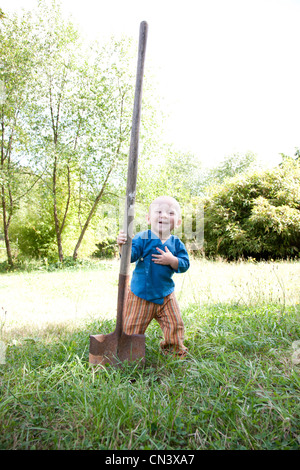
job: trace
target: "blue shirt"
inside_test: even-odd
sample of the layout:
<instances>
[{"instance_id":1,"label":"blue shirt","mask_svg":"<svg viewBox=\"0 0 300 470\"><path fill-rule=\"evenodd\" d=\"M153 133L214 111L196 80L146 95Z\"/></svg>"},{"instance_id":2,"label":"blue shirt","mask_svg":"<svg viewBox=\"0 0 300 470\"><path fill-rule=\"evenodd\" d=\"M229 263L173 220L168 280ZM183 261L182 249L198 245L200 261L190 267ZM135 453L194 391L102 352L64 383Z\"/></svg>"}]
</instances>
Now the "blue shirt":
<instances>
[{"instance_id":1,"label":"blue shirt","mask_svg":"<svg viewBox=\"0 0 300 470\"><path fill-rule=\"evenodd\" d=\"M133 238L132 243L131 262L136 262L136 266L133 273L131 283L131 289L134 294L139 297L157 304L163 304L164 298L174 291L175 284L172 278L174 272L181 273L186 272L190 265L188 254L185 246L177 236L172 235L164 244L158 236L149 230L139 233ZM166 246L172 254L178 258L178 268L176 271L168 265L155 264L152 258L152 254L159 254L155 247L157 247L164 251Z\"/></svg>"}]
</instances>

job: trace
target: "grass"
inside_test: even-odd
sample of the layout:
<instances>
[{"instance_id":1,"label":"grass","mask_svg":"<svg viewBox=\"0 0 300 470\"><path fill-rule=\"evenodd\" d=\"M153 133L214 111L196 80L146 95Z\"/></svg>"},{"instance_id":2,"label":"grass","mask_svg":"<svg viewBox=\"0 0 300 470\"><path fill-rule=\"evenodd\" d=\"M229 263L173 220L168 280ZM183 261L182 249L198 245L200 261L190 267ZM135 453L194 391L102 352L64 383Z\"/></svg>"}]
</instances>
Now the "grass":
<instances>
[{"instance_id":1,"label":"grass","mask_svg":"<svg viewBox=\"0 0 300 470\"><path fill-rule=\"evenodd\" d=\"M121 368L90 367L88 363L89 334L112 332L115 325L113 306L115 300L117 264L104 262L99 269L66 271L55 273L14 273L1 276L2 292L15 293L27 316L18 326L22 314L17 311L17 301L1 296L0 307L7 311L6 320L2 325L2 338L6 345L6 363L0 366L0 449L55 449L172 450L299 449L300 440L299 417L299 366L292 361L293 347L299 339L299 296L297 301L299 263L283 263L271 266L256 264L195 263L191 269L191 277L179 278L178 294L186 329L186 343L190 353L185 360L162 356L159 351L161 331L154 321L146 331L146 364L125 365ZM74 300L66 306L56 315L59 303L57 298ZM105 291L112 296L109 305L100 304ZM39 297L32 309L33 320L30 324L30 298ZM73 320L68 310L77 304L77 314ZM44 312L42 321L38 322L38 306ZM220 298L227 293L232 286L231 298ZM250 287L250 281L256 290L256 297ZM260 277L262 272L269 273L267 278ZM42 283L40 291L35 288L38 282ZM51 298L55 301L51 312Z\"/></svg>"}]
</instances>

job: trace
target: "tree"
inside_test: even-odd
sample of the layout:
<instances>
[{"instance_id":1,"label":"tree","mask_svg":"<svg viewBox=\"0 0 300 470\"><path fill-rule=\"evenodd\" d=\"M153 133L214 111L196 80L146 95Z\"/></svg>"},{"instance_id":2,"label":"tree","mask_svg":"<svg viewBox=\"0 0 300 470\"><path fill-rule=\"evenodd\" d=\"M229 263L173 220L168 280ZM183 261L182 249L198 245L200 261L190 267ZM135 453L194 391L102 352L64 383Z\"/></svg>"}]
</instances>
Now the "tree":
<instances>
[{"instance_id":1,"label":"tree","mask_svg":"<svg viewBox=\"0 0 300 470\"><path fill-rule=\"evenodd\" d=\"M1 26L0 37L0 54L1 58L0 81L2 88L2 93L0 106L1 138L0 175L1 203L4 237L8 262L11 267L13 266L13 259L9 234L9 229L12 218L17 209L20 198L27 193L37 180L32 174L34 181L28 179L28 172L21 164L23 155L21 151L26 142L27 136L23 126L23 112L28 100L28 89L33 78L35 43L30 40L32 31L29 14L25 14L19 19L15 16L5 18Z\"/></svg>"},{"instance_id":2,"label":"tree","mask_svg":"<svg viewBox=\"0 0 300 470\"><path fill-rule=\"evenodd\" d=\"M53 217L56 234L59 260L63 261L63 235L68 224L75 225L74 217L76 212L80 229L73 256L77 258L80 245L110 178L118 165L127 154L127 146L131 120L133 89L129 51L130 43L125 39L118 41L112 39L105 47L84 48L77 32L72 23L63 19L58 5L54 1L51 8L40 2L35 28L39 48L37 56L36 82L33 99L28 106L28 112L31 116L28 127L31 143L29 153L35 156L31 160L36 172L44 168L44 180L53 197Z\"/></svg>"},{"instance_id":3,"label":"tree","mask_svg":"<svg viewBox=\"0 0 300 470\"><path fill-rule=\"evenodd\" d=\"M46 256L47 246L52 249L52 237L54 228L59 261L63 261L65 245L70 252L71 241L74 245L73 254L74 260L97 212L100 201L106 202L110 191L121 197L124 192L132 115L136 64L136 45L126 38L118 40L114 39L104 46L84 46L74 25L62 17L59 4L54 0L50 6L40 0L37 12L27 13L23 20L23 30L18 29L21 50L24 50L24 61L20 60L15 49L18 44L10 30L3 31L2 51L7 43L7 56L12 53L11 73L20 69L20 83L15 82L14 93L18 90L20 99L15 101L16 117L15 124L10 124L11 139L6 129L2 141L1 186L6 191L2 201L3 222L7 245L9 248L9 234L18 240L24 253L32 252L37 256ZM155 124L156 114L147 101L148 84L146 79L144 85L141 136L141 148L150 155L156 145ZM36 198L34 210L29 211L27 205L35 202L29 193L37 182L40 182L33 197L43 197L43 203ZM169 169L165 166L160 183L167 183L171 191ZM184 185L178 180L172 191L180 190L183 195ZM11 226L12 216L18 210L18 220L22 227L15 223ZM11 95L6 111L6 118L13 108ZM27 204L19 202L22 194L28 196ZM182 167L181 156L176 156L176 164ZM41 215L42 207L48 217Z\"/></svg>"},{"instance_id":4,"label":"tree","mask_svg":"<svg viewBox=\"0 0 300 470\"><path fill-rule=\"evenodd\" d=\"M130 67L129 43L125 40L118 41L113 40L95 53L95 61L92 66L92 92L91 96L93 115L93 130L91 134L93 139L93 150L87 157L90 163L81 167L80 180L79 207L77 214L81 215L81 192L83 187L88 185L90 205L83 226L80 222L81 231L73 252L73 258L77 259L80 245L98 205L104 194L111 176L122 162L127 162L127 155L129 147L129 142L133 96L134 76Z\"/></svg>"},{"instance_id":5,"label":"tree","mask_svg":"<svg viewBox=\"0 0 300 470\"><path fill-rule=\"evenodd\" d=\"M209 171L207 177L206 186L216 184L220 184L224 182L227 178L231 178L236 175L244 173L250 169L254 169L257 165L257 158L255 154L251 152L247 152L246 154L235 153L225 158L220 164L213 168Z\"/></svg>"},{"instance_id":6,"label":"tree","mask_svg":"<svg viewBox=\"0 0 300 470\"><path fill-rule=\"evenodd\" d=\"M62 18L59 5L54 1L49 8L44 2L39 2L39 8L34 20L34 34L38 45L36 57L35 79L35 85L32 89L32 99L28 104L27 109L29 118L28 123L28 131L30 135L30 141L29 152L31 156L31 163L37 172L44 168L45 180L49 184L51 174L51 189L53 208L53 217L57 242L59 260L63 261L62 233L65 227L71 200L71 168L76 157L78 139L82 126L82 119L77 105L80 100L76 95L78 91L78 79L77 52L80 48L79 35L72 23Z\"/></svg>"},{"instance_id":7,"label":"tree","mask_svg":"<svg viewBox=\"0 0 300 470\"><path fill-rule=\"evenodd\" d=\"M143 201L147 206L156 197L162 194L168 194L176 198L183 204L189 201L191 197L198 195L199 181L201 179L202 169L201 163L192 153L177 151L173 145L157 142L156 148L149 152L143 153L139 169L137 189L137 196L138 200Z\"/></svg>"}]
</instances>

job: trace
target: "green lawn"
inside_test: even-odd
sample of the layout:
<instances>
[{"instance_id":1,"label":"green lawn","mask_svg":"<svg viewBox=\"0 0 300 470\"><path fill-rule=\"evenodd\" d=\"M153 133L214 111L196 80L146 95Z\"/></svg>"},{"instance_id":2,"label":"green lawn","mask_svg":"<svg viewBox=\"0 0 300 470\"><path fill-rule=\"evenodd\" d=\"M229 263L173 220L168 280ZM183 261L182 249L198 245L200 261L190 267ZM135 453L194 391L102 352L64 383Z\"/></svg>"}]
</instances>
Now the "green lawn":
<instances>
[{"instance_id":1,"label":"green lawn","mask_svg":"<svg viewBox=\"0 0 300 470\"><path fill-rule=\"evenodd\" d=\"M0 366L0 449L164 449L168 450L225 449L299 449L300 440L299 417L299 366L292 353L299 347L299 263L234 263L193 261L189 276L176 276L177 292L186 328L186 343L190 353L185 360L162 356L159 351L160 329L153 321L146 333L146 363L116 368L91 367L88 363L89 334L113 332L117 288L118 266L117 262L103 262L93 268L0 274L0 309L2 313L2 339L6 348L6 363Z\"/></svg>"}]
</instances>

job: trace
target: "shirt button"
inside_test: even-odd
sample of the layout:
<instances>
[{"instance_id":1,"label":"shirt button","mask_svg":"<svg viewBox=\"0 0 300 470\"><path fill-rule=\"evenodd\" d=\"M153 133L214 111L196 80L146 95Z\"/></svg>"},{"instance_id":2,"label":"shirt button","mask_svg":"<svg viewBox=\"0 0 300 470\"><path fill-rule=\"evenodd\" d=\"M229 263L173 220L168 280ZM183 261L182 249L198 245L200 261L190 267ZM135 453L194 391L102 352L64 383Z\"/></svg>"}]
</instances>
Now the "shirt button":
<instances>
[{"instance_id":1,"label":"shirt button","mask_svg":"<svg viewBox=\"0 0 300 470\"><path fill-rule=\"evenodd\" d=\"M142 261L144 261L144 258L142 257L139 259Z\"/></svg>"}]
</instances>

